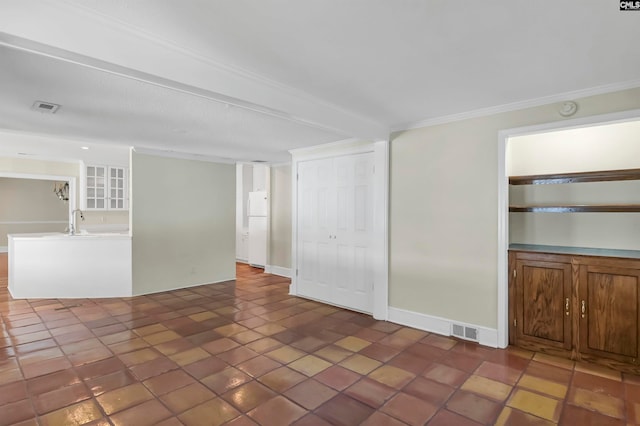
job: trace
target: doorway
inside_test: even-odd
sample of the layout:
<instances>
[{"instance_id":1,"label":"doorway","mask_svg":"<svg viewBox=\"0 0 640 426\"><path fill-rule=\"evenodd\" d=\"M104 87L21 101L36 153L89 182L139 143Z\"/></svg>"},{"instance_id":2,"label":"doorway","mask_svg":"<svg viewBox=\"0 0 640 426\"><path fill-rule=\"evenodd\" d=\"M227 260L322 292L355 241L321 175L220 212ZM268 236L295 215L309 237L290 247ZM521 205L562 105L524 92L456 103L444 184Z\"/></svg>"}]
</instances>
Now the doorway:
<instances>
[{"instance_id":1,"label":"doorway","mask_svg":"<svg viewBox=\"0 0 640 426\"><path fill-rule=\"evenodd\" d=\"M328 147L293 150L292 175L292 282L289 293L372 314L375 319L388 320L388 141L369 142L350 140ZM310 220L316 222L308 227Z\"/></svg>"},{"instance_id":2,"label":"doorway","mask_svg":"<svg viewBox=\"0 0 640 426\"><path fill-rule=\"evenodd\" d=\"M373 152L331 158L303 161L298 164L298 188L299 216L297 237L298 257L298 294L304 296L367 313L372 313L373 309L373 197Z\"/></svg>"}]
</instances>

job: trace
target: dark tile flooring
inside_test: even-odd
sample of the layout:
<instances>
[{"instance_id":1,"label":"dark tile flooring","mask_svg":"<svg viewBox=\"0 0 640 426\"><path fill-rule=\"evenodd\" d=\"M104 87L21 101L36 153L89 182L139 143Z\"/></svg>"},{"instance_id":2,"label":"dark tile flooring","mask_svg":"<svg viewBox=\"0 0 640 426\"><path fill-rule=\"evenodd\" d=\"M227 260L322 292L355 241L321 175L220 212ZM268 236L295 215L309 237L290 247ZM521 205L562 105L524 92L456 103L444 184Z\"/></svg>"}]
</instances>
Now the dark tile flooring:
<instances>
[{"instance_id":1,"label":"dark tile flooring","mask_svg":"<svg viewBox=\"0 0 640 426\"><path fill-rule=\"evenodd\" d=\"M606 369L516 349L497 350L373 319L367 316L287 295L289 280L239 264L237 281L126 299L58 300L14 300L0 287L0 425L220 425L328 425L489 425L620 425L640 423L640 378Z\"/></svg>"}]
</instances>

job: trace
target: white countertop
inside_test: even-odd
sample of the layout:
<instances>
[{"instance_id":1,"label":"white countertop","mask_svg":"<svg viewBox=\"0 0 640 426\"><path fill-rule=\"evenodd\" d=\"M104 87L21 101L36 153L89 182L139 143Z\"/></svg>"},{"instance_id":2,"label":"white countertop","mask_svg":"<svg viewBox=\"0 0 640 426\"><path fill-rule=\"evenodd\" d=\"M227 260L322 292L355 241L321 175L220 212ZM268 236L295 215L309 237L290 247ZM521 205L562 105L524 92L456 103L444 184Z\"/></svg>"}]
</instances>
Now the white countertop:
<instances>
[{"instance_id":1,"label":"white countertop","mask_svg":"<svg viewBox=\"0 0 640 426\"><path fill-rule=\"evenodd\" d=\"M123 232L110 232L92 233L80 232L74 235L70 235L67 233L34 233L12 234L7 235L9 239L43 239L66 240L79 240L88 239L105 238L114 239L112 238L121 239L126 239L131 238L127 230Z\"/></svg>"}]
</instances>

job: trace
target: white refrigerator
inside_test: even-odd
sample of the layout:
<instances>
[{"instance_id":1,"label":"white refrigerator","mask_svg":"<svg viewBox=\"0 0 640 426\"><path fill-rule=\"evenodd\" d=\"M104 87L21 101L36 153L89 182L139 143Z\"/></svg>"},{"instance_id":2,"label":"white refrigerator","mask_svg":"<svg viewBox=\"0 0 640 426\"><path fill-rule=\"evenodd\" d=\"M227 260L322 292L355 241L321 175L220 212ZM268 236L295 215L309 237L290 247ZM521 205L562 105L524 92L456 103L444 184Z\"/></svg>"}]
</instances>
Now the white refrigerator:
<instances>
[{"instance_id":1,"label":"white refrigerator","mask_svg":"<svg viewBox=\"0 0 640 426\"><path fill-rule=\"evenodd\" d=\"M249 192L247 207L247 211L249 228L248 257L249 265L262 267L266 266L267 244L268 200L266 191Z\"/></svg>"}]
</instances>

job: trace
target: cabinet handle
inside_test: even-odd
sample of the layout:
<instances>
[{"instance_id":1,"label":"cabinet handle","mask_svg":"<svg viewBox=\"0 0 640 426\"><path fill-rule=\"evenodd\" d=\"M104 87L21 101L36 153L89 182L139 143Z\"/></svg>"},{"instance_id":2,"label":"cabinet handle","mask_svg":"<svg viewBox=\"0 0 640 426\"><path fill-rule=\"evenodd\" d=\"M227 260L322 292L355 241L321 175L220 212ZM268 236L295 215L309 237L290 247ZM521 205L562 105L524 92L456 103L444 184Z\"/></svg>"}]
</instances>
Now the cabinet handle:
<instances>
[{"instance_id":1,"label":"cabinet handle","mask_svg":"<svg viewBox=\"0 0 640 426\"><path fill-rule=\"evenodd\" d=\"M569 316L569 298L566 298L565 301L565 307L566 315Z\"/></svg>"},{"instance_id":2,"label":"cabinet handle","mask_svg":"<svg viewBox=\"0 0 640 426\"><path fill-rule=\"evenodd\" d=\"M586 309L585 306L585 302L583 299L581 302L581 313L582 313L581 317L584 318L585 318L585 313Z\"/></svg>"}]
</instances>

